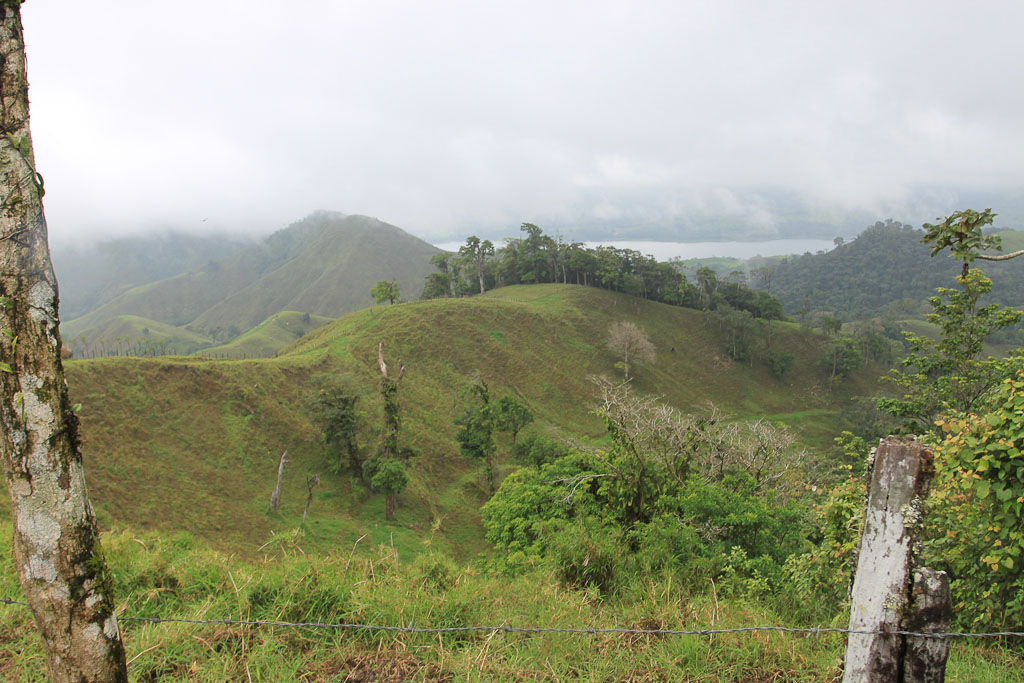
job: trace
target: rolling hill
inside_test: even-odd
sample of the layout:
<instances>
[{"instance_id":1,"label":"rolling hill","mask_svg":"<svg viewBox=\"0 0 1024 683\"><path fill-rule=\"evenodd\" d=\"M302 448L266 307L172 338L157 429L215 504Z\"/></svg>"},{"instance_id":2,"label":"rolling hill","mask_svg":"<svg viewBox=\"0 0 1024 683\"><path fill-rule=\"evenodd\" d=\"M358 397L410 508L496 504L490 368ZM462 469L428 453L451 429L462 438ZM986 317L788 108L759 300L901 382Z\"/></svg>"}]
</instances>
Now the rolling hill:
<instances>
[{"instance_id":1,"label":"rolling hill","mask_svg":"<svg viewBox=\"0 0 1024 683\"><path fill-rule=\"evenodd\" d=\"M283 311L274 315L228 343L204 349L196 353L205 357L241 359L246 358L269 358L301 337L327 323L333 319L321 316L313 316L295 311Z\"/></svg>"},{"instance_id":2,"label":"rolling hill","mask_svg":"<svg viewBox=\"0 0 1024 683\"><path fill-rule=\"evenodd\" d=\"M185 529L224 549L253 555L262 544L298 527L309 474L320 473L324 484L316 493L301 543L318 550L350 544L364 534L416 554L425 538L456 557L469 557L485 548L477 509L487 490L480 468L459 455L454 436L472 379L487 381L494 396L512 392L538 416L532 429L583 440L604 439L604 425L588 410L595 393L590 375L615 373L615 358L603 345L610 323L628 319L646 331L659 351L657 363L635 369L635 389L656 394L682 409L700 410L711 400L739 420L763 415L795 425L807 443L825 445L834 433L839 406L851 395L873 392L875 368L832 390L816 362L821 338L795 325L778 324L774 343L797 355L797 363L784 382L772 377L766 368L728 362L702 313L572 284L507 287L473 299L445 299L370 308L343 316L298 340L271 360L214 361L196 358L103 358L66 364L73 401L80 403L90 494L104 523L172 531ZM375 349L382 340L389 363L400 359L407 367L399 392L403 413L403 442L420 449L394 523L385 523L382 498L347 475L331 475L309 405L319 377L342 377L363 388L364 425L358 439L365 450L375 449L381 407ZM269 514L266 507L281 454L288 450L282 512ZM499 453L507 453L508 443L500 440Z\"/></svg>"},{"instance_id":3,"label":"rolling hill","mask_svg":"<svg viewBox=\"0 0 1024 683\"><path fill-rule=\"evenodd\" d=\"M175 276L133 288L84 315L62 324L62 337L73 338L121 315L133 315L180 327L221 340L232 339L282 310L292 310L331 318L371 305L370 288L380 279L395 279L406 297L417 297L430 270L429 257L440 250L393 226L365 216L349 216L328 212L319 212L275 233L259 244Z\"/></svg>"},{"instance_id":4,"label":"rolling hill","mask_svg":"<svg viewBox=\"0 0 1024 683\"><path fill-rule=\"evenodd\" d=\"M76 358L86 358L113 355L145 356L150 355L187 355L216 343L210 337L184 328L137 316L124 314L104 321L98 325L82 331L75 337L62 339L64 347L71 350Z\"/></svg>"}]
</instances>

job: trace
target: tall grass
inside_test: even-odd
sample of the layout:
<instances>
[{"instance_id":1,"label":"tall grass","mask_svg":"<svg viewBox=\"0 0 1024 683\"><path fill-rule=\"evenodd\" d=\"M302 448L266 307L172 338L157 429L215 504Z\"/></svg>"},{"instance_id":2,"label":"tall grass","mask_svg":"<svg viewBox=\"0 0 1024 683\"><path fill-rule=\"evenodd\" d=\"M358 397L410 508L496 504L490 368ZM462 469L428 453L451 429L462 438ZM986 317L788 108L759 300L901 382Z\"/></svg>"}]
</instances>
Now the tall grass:
<instances>
[{"instance_id":1,"label":"tall grass","mask_svg":"<svg viewBox=\"0 0 1024 683\"><path fill-rule=\"evenodd\" d=\"M737 633L710 637L625 634L506 633L493 631L435 634L224 624L148 623L127 617L342 623L432 627L498 625L566 628L717 629L786 623L787 613L768 597L757 600L723 595L713 583L698 591L668 576L634 576L611 598L591 589L561 588L552 569L541 565L513 579L456 563L442 554L427 552L406 563L391 546L363 547L362 543L325 556L304 556L297 538L278 538L264 559L246 561L211 550L186 534L164 537L123 530L103 538L134 681L342 681L458 681L559 680L628 681L833 681L839 677L843 642L839 635L808 636L782 633ZM0 609L0 678L11 681L46 681L41 649L28 608L9 605ZM949 681L1024 681L1024 659L1010 651L956 642ZM4 549L2 597L20 600L10 556Z\"/></svg>"}]
</instances>

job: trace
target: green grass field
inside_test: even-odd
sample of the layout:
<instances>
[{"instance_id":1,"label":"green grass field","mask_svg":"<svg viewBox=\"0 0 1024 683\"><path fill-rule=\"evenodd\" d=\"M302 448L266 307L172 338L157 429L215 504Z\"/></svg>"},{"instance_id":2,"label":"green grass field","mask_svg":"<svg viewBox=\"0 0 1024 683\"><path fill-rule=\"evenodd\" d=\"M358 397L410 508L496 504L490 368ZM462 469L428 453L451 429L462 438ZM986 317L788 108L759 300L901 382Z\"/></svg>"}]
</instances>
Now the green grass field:
<instances>
[{"instance_id":1,"label":"green grass field","mask_svg":"<svg viewBox=\"0 0 1024 683\"><path fill-rule=\"evenodd\" d=\"M616 357L604 347L605 332L613 321L631 320L647 332L658 350L656 363L635 369L634 387L685 410L703 410L710 400L735 419L769 416L794 426L806 445L827 448L836 430L836 416L847 396L872 393L875 385L870 372L832 389L816 361L820 338L796 325L775 323L775 343L798 356L792 372L781 382L760 365L730 362L700 312L579 286L541 285L502 288L480 298L436 300L365 309L325 324L268 359L220 361L197 358L107 358L67 363L73 401L79 404L90 490L103 523L169 532L187 531L223 550L253 555L271 536L297 529L305 500L307 475L320 472L324 486L316 490L303 544L315 552L346 545L364 534L416 553L428 531L436 526L435 544L459 559L485 551L477 508L487 498L482 470L458 455L453 421L464 411L466 389L476 377L486 381L495 397L510 391L537 415L533 430L586 440L602 438L605 427L589 410L595 395L592 375L616 375ZM377 342L383 341L388 362L403 361L407 370L399 391L403 414L403 440L423 453L411 463L412 479L400 503L396 523L384 522L382 498L348 475L331 475L308 404L318 376L343 376L364 389L365 426L359 440L366 451L375 449L380 415ZM266 510L281 454L288 450L282 511L270 515ZM507 441L499 441L499 475L509 470Z\"/></svg>"},{"instance_id":2,"label":"green grass field","mask_svg":"<svg viewBox=\"0 0 1024 683\"><path fill-rule=\"evenodd\" d=\"M603 340L611 323L628 319L646 331L657 349L657 362L635 368L634 387L684 410L699 411L712 401L737 421L764 418L789 424L822 459L838 427L839 412L851 396L874 393L879 368L868 368L845 383L831 386L816 359L822 338L796 324L773 324L774 347L796 354L795 367L780 381L761 365L730 362L703 314L590 288L542 285L504 288L475 298L437 300L366 309L329 322L266 359L218 361L200 358L105 358L67 363L72 400L79 404L89 491L101 522L134 680L482 681L537 680L833 681L840 672L842 637L763 633L708 637L484 632L424 635L236 625L150 624L128 620L132 616L433 626L489 625L594 628L710 629L764 625L843 626L842 613L808 622L807 608L773 595L749 596L735 580L696 586L673 575L633 575L613 594L561 586L552 567L542 563L513 578L491 571L478 508L488 498L482 469L460 456L453 438L473 380L484 379L495 397L510 391L538 416L531 429L592 444L606 439L603 423L589 410L595 394L591 376L618 373ZM403 441L420 449L395 520L385 521L383 499L349 474L331 475L308 401L322 377L341 378L364 388L362 448L373 451L381 418L377 345L383 340L388 363L407 367L399 389ZM0 676L11 681L42 681L41 650L26 610L11 605L0 609ZM1010 649L957 642L950 664L950 681L1024 681L1024 662ZM267 511L281 453L288 450L281 511ZM4 558L1 598L20 599L10 559ZM302 523L307 474L322 474L306 523ZM512 470L504 435L499 438L499 476Z\"/></svg>"},{"instance_id":3,"label":"green grass field","mask_svg":"<svg viewBox=\"0 0 1024 683\"><path fill-rule=\"evenodd\" d=\"M204 349L194 354L212 358L244 359L249 358L271 358L281 349L293 343L299 338L332 320L328 317L308 315L297 311L283 311L275 314L255 327L245 332L228 343Z\"/></svg>"}]
</instances>

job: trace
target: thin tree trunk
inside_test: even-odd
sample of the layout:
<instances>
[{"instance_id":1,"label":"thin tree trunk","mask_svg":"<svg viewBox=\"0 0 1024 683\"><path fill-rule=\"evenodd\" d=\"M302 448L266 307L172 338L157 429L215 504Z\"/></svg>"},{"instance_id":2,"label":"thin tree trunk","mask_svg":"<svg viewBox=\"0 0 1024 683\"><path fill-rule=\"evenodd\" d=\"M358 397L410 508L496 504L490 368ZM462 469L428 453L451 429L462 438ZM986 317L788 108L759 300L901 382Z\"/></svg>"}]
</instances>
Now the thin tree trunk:
<instances>
[{"instance_id":1,"label":"thin tree trunk","mask_svg":"<svg viewBox=\"0 0 1024 683\"><path fill-rule=\"evenodd\" d=\"M316 474L311 477L307 476L307 482L306 482L308 493L303 513L302 524L305 524L309 509L313 500L313 488L321 484L319 474Z\"/></svg>"},{"instance_id":2,"label":"thin tree trunk","mask_svg":"<svg viewBox=\"0 0 1024 683\"><path fill-rule=\"evenodd\" d=\"M93 510L88 500L78 437L78 419L71 410L60 356L61 342L58 330L57 287L50 260L42 204L42 180L35 170L29 127L28 92L19 1L0 1L0 293L6 300L0 309L0 407L0 447L14 521L14 558L23 591L41 631L48 668L53 681L127 681L124 650L115 614L109 576L103 559Z\"/></svg>"}]
</instances>

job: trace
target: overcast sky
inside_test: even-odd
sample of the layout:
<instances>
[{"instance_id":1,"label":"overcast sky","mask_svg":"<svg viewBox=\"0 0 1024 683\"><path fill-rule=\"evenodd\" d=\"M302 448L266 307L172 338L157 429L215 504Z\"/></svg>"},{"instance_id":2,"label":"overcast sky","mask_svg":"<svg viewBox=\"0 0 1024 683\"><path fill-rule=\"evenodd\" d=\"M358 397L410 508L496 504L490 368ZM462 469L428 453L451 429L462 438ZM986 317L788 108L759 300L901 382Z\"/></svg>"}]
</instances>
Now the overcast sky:
<instances>
[{"instance_id":1,"label":"overcast sky","mask_svg":"<svg viewBox=\"0 0 1024 683\"><path fill-rule=\"evenodd\" d=\"M1024 188L1024 2L830 1L490 2L302 0L30 0L23 6L37 164L46 182L46 209L53 241L175 227L193 230L219 228L267 233L320 208L372 215L431 240L510 232L523 220L546 225L662 225L699 216L737 216L773 227L772 207L757 198L777 188L795 192L823 217L854 208L886 218L920 197L921 187Z\"/></svg>"}]
</instances>

